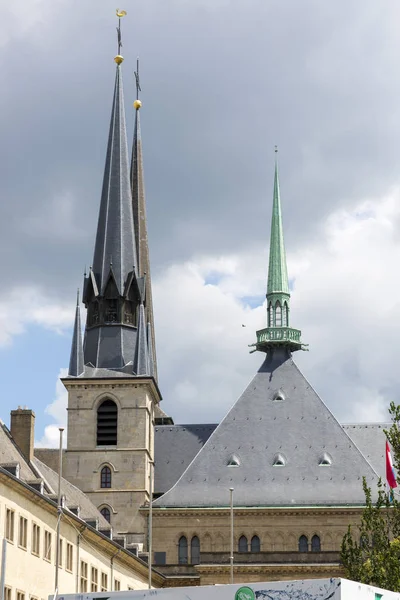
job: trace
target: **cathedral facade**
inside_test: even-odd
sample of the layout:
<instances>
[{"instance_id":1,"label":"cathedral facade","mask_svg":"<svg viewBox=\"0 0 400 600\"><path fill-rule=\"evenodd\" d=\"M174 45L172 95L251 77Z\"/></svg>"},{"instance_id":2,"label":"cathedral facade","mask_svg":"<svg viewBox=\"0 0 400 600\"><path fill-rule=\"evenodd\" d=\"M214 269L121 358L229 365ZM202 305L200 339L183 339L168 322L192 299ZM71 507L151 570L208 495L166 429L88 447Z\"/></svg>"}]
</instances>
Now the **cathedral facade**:
<instances>
[{"instance_id":1,"label":"cathedral facade","mask_svg":"<svg viewBox=\"0 0 400 600\"><path fill-rule=\"evenodd\" d=\"M296 366L293 355L304 348L300 330L292 327L289 281L286 264L278 170L275 163L265 328L257 332L253 350L260 354L260 369L221 423L176 425L160 407L161 395L158 384L145 202L139 97L134 104L134 133L130 160L128 148L122 82L122 56L117 56L116 76L103 183L92 267L85 276L82 300L88 312L83 341L78 298L68 377L62 380L68 392L68 435L63 468L64 477L86 494L110 524L114 535L124 546L136 547L138 554L146 557L152 537L152 562L157 570L180 586L228 582L230 563L230 494L234 505L234 576L236 582L337 576L342 574L339 556L341 542L349 524L358 521L364 502L362 476L374 488L384 468L384 441L383 424L340 424ZM40 459L56 469L54 450L35 450ZM153 528L149 531L150 503Z\"/></svg>"}]
</instances>

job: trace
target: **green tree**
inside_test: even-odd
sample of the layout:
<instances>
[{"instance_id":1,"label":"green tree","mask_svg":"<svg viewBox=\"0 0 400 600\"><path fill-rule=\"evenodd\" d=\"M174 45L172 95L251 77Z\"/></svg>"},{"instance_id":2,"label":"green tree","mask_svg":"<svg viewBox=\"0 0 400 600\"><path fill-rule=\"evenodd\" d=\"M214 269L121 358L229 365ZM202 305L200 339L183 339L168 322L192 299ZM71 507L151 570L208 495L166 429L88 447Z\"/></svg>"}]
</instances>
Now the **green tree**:
<instances>
[{"instance_id":1,"label":"green tree","mask_svg":"<svg viewBox=\"0 0 400 600\"><path fill-rule=\"evenodd\" d=\"M341 560L344 566L348 578L363 583L372 584L391 591L400 592L400 503L395 496L387 493L383 481L379 480L374 502L372 492L363 478L363 486L365 497L365 506L358 526L350 526L342 542L341 553ZM390 429L384 431L392 447L394 468L399 472L400 462L400 407L391 402L389 411L392 422Z\"/></svg>"}]
</instances>

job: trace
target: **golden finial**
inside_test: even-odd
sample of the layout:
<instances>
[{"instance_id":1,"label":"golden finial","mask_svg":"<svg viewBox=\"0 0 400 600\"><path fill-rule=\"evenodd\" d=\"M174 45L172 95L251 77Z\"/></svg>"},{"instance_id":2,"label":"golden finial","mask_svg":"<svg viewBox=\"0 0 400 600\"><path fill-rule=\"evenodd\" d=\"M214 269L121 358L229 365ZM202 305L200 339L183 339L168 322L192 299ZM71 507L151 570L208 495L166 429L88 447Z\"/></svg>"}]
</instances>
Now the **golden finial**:
<instances>
[{"instance_id":1,"label":"golden finial","mask_svg":"<svg viewBox=\"0 0 400 600\"><path fill-rule=\"evenodd\" d=\"M116 14L118 18L117 36L118 44L118 53L116 57L114 59L117 64L120 65L123 61L124 60L121 54L122 41L121 38L121 18L123 18L128 13L124 10L122 10L116 9Z\"/></svg>"},{"instance_id":2,"label":"golden finial","mask_svg":"<svg viewBox=\"0 0 400 600\"><path fill-rule=\"evenodd\" d=\"M139 99L139 93L141 90L139 74L139 58L137 58L137 68L135 72L134 72L136 84L136 99L133 104L133 106L135 110L139 110L142 105L142 103Z\"/></svg>"}]
</instances>

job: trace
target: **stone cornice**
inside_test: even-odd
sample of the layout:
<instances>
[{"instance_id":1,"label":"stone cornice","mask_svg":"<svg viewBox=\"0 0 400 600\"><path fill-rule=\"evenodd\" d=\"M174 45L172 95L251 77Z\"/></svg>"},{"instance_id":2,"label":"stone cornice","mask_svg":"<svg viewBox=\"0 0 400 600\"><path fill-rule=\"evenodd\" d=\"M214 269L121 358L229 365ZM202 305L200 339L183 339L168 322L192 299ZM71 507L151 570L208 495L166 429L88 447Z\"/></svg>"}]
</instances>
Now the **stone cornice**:
<instances>
[{"instance_id":1,"label":"stone cornice","mask_svg":"<svg viewBox=\"0 0 400 600\"><path fill-rule=\"evenodd\" d=\"M104 378L100 377L83 379L84 378L60 378L67 390L72 389L100 389L115 388L125 389L135 387L144 387L151 391L153 397L156 399L157 403L161 401L162 399L161 393L153 377L142 377L138 376L133 378L127 378L119 377L114 379L112 378Z\"/></svg>"},{"instance_id":2,"label":"stone cornice","mask_svg":"<svg viewBox=\"0 0 400 600\"><path fill-rule=\"evenodd\" d=\"M234 508L234 514L237 516L247 516L255 515L260 516L260 513L264 512L269 516L302 516L339 515L350 515L359 516L364 507L359 507L353 506L345 507L341 506L337 507L330 507L264 507ZM169 508L153 507L153 518L187 517L189 513L197 515L207 515L207 518L213 517L217 518L222 514L230 515L229 508L223 507L197 508ZM148 511L148 507L141 507L141 511Z\"/></svg>"}]
</instances>

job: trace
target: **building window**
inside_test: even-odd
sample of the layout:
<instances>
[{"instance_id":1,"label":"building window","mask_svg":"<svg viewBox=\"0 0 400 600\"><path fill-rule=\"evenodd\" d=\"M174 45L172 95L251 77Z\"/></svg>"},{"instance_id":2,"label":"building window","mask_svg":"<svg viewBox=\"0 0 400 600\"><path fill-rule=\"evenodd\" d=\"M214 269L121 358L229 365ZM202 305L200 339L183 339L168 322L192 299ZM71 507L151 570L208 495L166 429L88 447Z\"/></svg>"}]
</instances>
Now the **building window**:
<instances>
[{"instance_id":1,"label":"building window","mask_svg":"<svg viewBox=\"0 0 400 600\"><path fill-rule=\"evenodd\" d=\"M49 531L45 531L44 536L44 559L50 561L51 559L51 551L52 535Z\"/></svg>"},{"instance_id":2,"label":"building window","mask_svg":"<svg viewBox=\"0 0 400 600\"><path fill-rule=\"evenodd\" d=\"M111 475L111 471L110 467L106 466L104 466L101 470L101 478L100 485L101 483L101 488L111 488L112 479Z\"/></svg>"},{"instance_id":3,"label":"building window","mask_svg":"<svg viewBox=\"0 0 400 600\"><path fill-rule=\"evenodd\" d=\"M32 528L32 545L31 549L32 553L39 557L40 553L40 528L37 524L33 523Z\"/></svg>"},{"instance_id":4,"label":"building window","mask_svg":"<svg viewBox=\"0 0 400 600\"><path fill-rule=\"evenodd\" d=\"M20 591L17 591L16 598L16 600L25 600L25 593Z\"/></svg>"},{"instance_id":5,"label":"building window","mask_svg":"<svg viewBox=\"0 0 400 600\"><path fill-rule=\"evenodd\" d=\"M187 539L185 536L181 536L178 543L178 563L181 564L187 564L188 562L188 546Z\"/></svg>"},{"instance_id":6,"label":"building window","mask_svg":"<svg viewBox=\"0 0 400 600\"><path fill-rule=\"evenodd\" d=\"M99 305L98 301L93 301L89 306L89 324L92 325L97 325L99 322Z\"/></svg>"},{"instance_id":7,"label":"building window","mask_svg":"<svg viewBox=\"0 0 400 600\"><path fill-rule=\"evenodd\" d=\"M282 324L284 327L288 326L288 310L287 303L285 302L282 309Z\"/></svg>"},{"instance_id":8,"label":"building window","mask_svg":"<svg viewBox=\"0 0 400 600\"><path fill-rule=\"evenodd\" d=\"M308 552L308 540L307 536L303 535L301 537L300 535L298 546L299 552Z\"/></svg>"},{"instance_id":9,"label":"building window","mask_svg":"<svg viewBox=\"0 0 400 600\"><path fill-rule=\"evenodd\" d=\"M21 516L20 515L19 522L19 529L18 544L21 548L26 549L27 547L27 531L28 523L27 519Z\"/></svg>"},{"instance_id":10,"label":"building window","mask_svg":"<svg viewBox=\"0 0 400 600\"><path fill-rule=\"evenodd\" d=\"M200 541L198 537L194 536L191 540L191 564L199 564L200 562Z\"/></svg>"},{"instance_id":11,"label":"building window","mask_svg":"<svg viewBox=\"0 0 400 600\"><path fill-rule=\"evenodd\" d=\"M271 303L269 304L268 313L268 325L269 327L273 327L274 326L273 311L273 307Z\"/></svg>"},{"instance_id":12,"label":"building window","mask_svg":"<svg viewBox=\"0 0 400 600\"><path fill-rule=\"evenodd\" d=\"M114 591L120 591L120 581L116 579L114 579Z\"/></svg>"},{"instance_id":13,"label":"building window","mask_svg":"<svg viewBox=\"0 0 400 600\"><path fill-rule=\"evenodd\" d=\"M275 326L277 327L281 327L282 325L282 310L281 306L279 302L277 302L275 308Z\"/></svg>"},{"instance_id":14,"label":"building window","mask_svg":"<svg viewBox=\"0 0 400 600\"><path fill-rule=\"evenodd\" d=\"M105 592L108 591L108 576L106 573L102 572L101 575L101 592Z\"/></svg>"},{"instance_id":15,"label":"building window","mask_svg":"<svg viewBox=\"0 0 400 600\"><path fill-rule=\"evenodd\" d=\"M70 572L74 571L73 570L73 545L67 542L66 553L66 570Z\"/></svg>"},{"instance_id":16,"label":"building window","mask_svg":"<svg viewBox=\"0 0 400 600\"><path fill-rule=\"evenodd\" d=\"M162 551L156 551L158 552L154 552L154 564L159 565L165 565L166 563L166 552Z\"/></svg>"},{"instance_id":17,"label":"building window","mask_svg":"<svg viewBox=\"0 0 400 600\"><path fill-rule=\"evenodd\" d=\"M111 300L106 300L105 321L107 323L117 323L118 321L118 301L114 299L109 299Z\"/></svg>"},{"instance_id":18,"label":"building window","mask_svg":"<svg viewBox=\"0 0 400 600\"><path fill-rule=\"evenodd\" d=\"M311 548L312 552L320 552L321 550L321 545L320 538L318 535L314 535L311 540Z\"/></svg>"},{"instance_id":19,"label":"building window","mask_svg":"<svg viewBox=\"0 0 400 600\"><path fill-rule=\"evenodd\" d=\"M8 541L13 542L14 542L14 524L15 512L11 509L7 508L6 511L5 535L5 537Z\"/></svg>"},{"instance_id":20,"label":"building window","mask_svg":"<svg viewBox=\"0 0 400 600\"><path fill-rule=\"evenodd\" d=\"M131 301L126 301L124 307L124 322L128 324L133 324L134 321L133 316L133 305Z\"/></svg>"},{"instance_id":21,"label":"building window","mask_svg":"<svg viewBox=\"0 0 400 600\"><path fill-rule=\"evenodd\" d=\"M117 405L111 400L107 399L101 403L97 411L97 446L113 446L117 445L117 434L118 412Z\"/></svg>"},{"instance_id":22,"label":"building window","mask_svg":"<svg viewBox=\"0 0 400 600\"><path fill-rule=\"evenodd\" d=\"M87 592L88 578L88 565L86 562L82 561L80 563L80 592Z\"/></svg>"},{"instance_id":23,"label":"building window","mask_svg":"<svg viewBox=\"0 0 400 600\"><path fill-rule=\"evenodd\" d=\"M63 565L63 541L61 538L59 541L59 550L58 561L59 567L62 567Z\"/></svg>"},{"instance_id":24,"label":"building window","mask_svg":"<svg viewBox=\"0 0 400 600\"><path fill-rule=\"evenodd\" d=\"M91 570L91 592L97 592L98 590L98 569L94 567L92 567Z\"/></svg>"},{"instance_id":25,"label":"building window","mask_svg":"<svg viewBox=\"0 0 400 600\"><path fill-rule=\"evenodd\" d=\"M110 523L111 521L111 513L109 508L107 507L103 507L100 511L100 512L106 520Z\"/></svg>"},{"instance_id":26,"label":"building window","mask_svg":"<svg viewBox=\"0 0 400 600\"><path fill-rule=\"evenodd\" d=\"M260 540L258 536L256 535L254 535L251 540L251 552L260 552Z\"/></svg>"},{"instance_id":27,"label":"building window","mask_svg":"<svg viewBox=\"0 0 400 600\"><path fill-rule=\"evenodd\" d=\"M12 593L12 589L11 588L6 586L5 588L4 586L4 600L11 600Z\"/></svg>"},{"instance_id":28,"label":"building window","mask_svg":"<svg viewBox=\"0 0 400 600\"><path fill-rule=\"evenodd\" d=\"M248 550L248 541L246 536L242 535L239 539L238 546L238 551L241 552L247 552Z\"/></svg>"}]
</instances>

